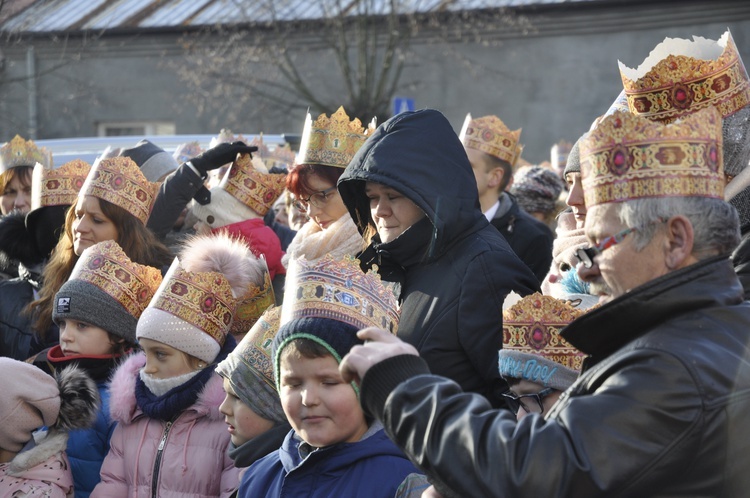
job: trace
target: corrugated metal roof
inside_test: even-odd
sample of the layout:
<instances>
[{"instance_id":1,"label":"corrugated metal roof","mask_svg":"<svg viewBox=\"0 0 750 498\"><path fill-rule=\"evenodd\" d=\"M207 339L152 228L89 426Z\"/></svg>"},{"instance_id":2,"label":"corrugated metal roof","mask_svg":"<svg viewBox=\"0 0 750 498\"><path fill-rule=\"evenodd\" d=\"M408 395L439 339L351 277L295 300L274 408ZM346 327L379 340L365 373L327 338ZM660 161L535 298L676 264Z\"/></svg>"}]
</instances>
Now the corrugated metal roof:
<instances>
[{"instance_id":1,"label":"corrugated metal roof","mask_svg":"<svg viewBox=\"0 0 750 498\"><path fill-rule=\"evenodd\" d=\"M72 29L95 30L122 28L151 28L256 22L318 19L336 15L342 2L334 0L167 0L38 0L0 24L0 31L11 32L32 32L67 31ZM401 0L400 12L428 12L440 9L447 9L452 11L553 4L590 2L596 0ZM390 2L386 0L367 0L372 14L381 14L390 11ZM349 12L355 15L358 11L355 5ZM350 2L343 2L344 6L352 6Z\"/></svg>"}]
</instances>

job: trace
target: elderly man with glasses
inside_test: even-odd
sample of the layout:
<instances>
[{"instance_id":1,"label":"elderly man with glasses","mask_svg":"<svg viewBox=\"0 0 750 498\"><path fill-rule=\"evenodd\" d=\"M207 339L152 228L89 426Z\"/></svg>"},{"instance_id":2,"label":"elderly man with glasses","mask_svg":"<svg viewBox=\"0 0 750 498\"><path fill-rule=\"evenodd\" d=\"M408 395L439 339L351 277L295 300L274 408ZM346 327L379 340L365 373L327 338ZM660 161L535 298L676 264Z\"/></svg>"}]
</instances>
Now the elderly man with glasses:
<instances>
[{"instance_id":1,"label":"elderly man with glasses","mask_svg":"<svg viewBox=\"0 0 750 498\"><path fill-rule=\"evenodd\" d=\"M382 421L388 433L430 478L443 496L602 496L747 496L750 480L750 308L728 256L739 241L738 214L723 199L721 115L709 107L668 126L620 111L603 119L581 144L583 182L588 211L584 228L592 250L582 253L592 261L582 277L593 283L606 283L610 290L599 307L574 320L561 334L570 344L587 354L580 376L548 412L528 415L518 422L508 412L494 411L482 397L462 392L456 384L431 374L414 349L379 329L366 329L358 334L369 343L354 348L340 366L345 375L361 382L361 401L367 412ZM529 326L526 333L536 334L535 327Z\"/></svg>"}]
</instances>

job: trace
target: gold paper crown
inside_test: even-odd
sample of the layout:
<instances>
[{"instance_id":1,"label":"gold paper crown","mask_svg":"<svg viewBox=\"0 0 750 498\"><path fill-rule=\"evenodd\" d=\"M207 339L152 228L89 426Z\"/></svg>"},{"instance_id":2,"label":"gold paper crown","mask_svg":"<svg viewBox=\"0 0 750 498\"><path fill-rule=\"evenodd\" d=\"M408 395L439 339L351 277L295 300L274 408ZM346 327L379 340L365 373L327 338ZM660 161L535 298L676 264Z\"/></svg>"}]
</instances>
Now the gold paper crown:
<instances>
[{"instance_id":1,"label":"gold paper crown","mask_svg":"<svg viewBox=\"0 0 750 498\"><path fill-rule=\"evenodd\" d=\"M240 298L237 304L233 323L231 333L237 335L247 333L254 325L262 314L269 308L275 304L275 298L269 271L265 262L265 258L261 255L260 259L264 261L264 281L263 285L259 287L254 285L249 289L245 295Z\"/></svg>"},{"instance_id":2,"label":"gold paper crown","mask_svg":"<svg viewBox=\"0 0 750 498\"><path fill-rule=\"evenodd\" d=\"M309 262L303 257L294 262L292 270L287 275L281 325L293 319L309 317L328 318L349 324L359 329L373 326L396 333L398 325L398 311L396 299L392 292L382 285L379 275L373 271L363 273L357 260L349 256L336 260L329 254L314 262Z\"/></svg>"},{"instance_id":3,"label":"gold paper crown","mask_svg":"<svg viewBox=\"0 0 750 498\"><path fill-rule=\"evenodd\" d=\"M202 153L202 150L198 141L194 141L181 144L176 148L173 154L173 158L180 164L184 163Z\"/></svg>"},{"instance_id":4,"label":"gold paper crown","mask_svg":"<svg viewBox=\"0 0 750 498\"><path fill-rule=\"evenodd\" d=\"M231 166L220 185L225 191L260 215L265 215L285 189L286 174L265 173L258 171L254 166L250 154L242 154Z\"/></svg>"},{"instance_id":5,"label":"gold paper crown","mask_svg":"<svg viewBox=\"0 0 750 498\"><path fill-rule=\"evenodd\" d=\"M79 194L81 196L89 195L105 200L122 208L134 215L145 225L149 216L159 187L159 183L152 183L147 180L136 164L130 158L120 156L102 160L91 169Z\"/></svg>"},{"instance_id":6,"label":"gold paper crown","mask_svg":"<svg viewBox=\"0 0 750 498\"><path fill-rule=\"evenodd\" d=\"M565 341L560 335L561 329L583 314L583 311L573 308L570 304L552 297L535 293L524 298L509 308L503 311L503 351L516 351L522 353L531 353L555 362L573 370L580 371L585 355Z\"/></svg>"},{"instance_id":7,"label":"gold paper crown","mask_svg":"<svg viewBox=\"0 0 750 498\"><path fill-rule=\"evenodd\" d=\"M137 319L148 305L162 281L162 276L158 269L132 262L116 242L111 240L98 243L86 249L76 263L69 279L87 282L96 286L119 302L129 313Z\"/></svg>"},{"instance_id":8,"label":"gold paper crown","mask_svg":"<svg viewBox=\"0 0 750 498\"><path fill-rule=\"evenodd\" d=\"M258 147L258 151L254 155L259 157L264 163L267 169L270 170L274 167L285 169L290 169L294 165L295 155L288 144L270 149L263 141L263 133L258 136L254 137L249 145Z\"/></svg>"},{"instance_id":9,"label":"gold paper crown","mask_svg":"<svg viewBox=\"0 0 750 498\"><path fill-rule=\"evenodd\" d=\"M166 312L181 319L206 333L218 343L223 346L227 334L230 328L237 302L233 295L229 282L223 274L216 272L191 272L182 268L176 257L149 306Z\"/></svg>"},{"instance_id":10,"label":"gold paper crown","mask_svg":"<svg viewBox=\"0 0 750 498\"><path fill-rule=\"evenodd\" d=\"M556 171L564 169L573 145L572 143L564 140L561 140L552 146L551 151L551 168Z\"/></svg>"},{"instance_id":11,"label":"gold paper crown","mask_svg":"<svg viewBox=\"0 0 750 498\"><path fill-rule=\"evenodd\" d=\"M477 150L498 158L507 162L513 167L521 154L523 147L519 145L521 129L512 131L496 116L486 116L476 119L472 119L471 114L467 114L459 138L465 147Z\"/></svg>"},{"instance_id":12,"label":"gold paper crown","mask_svg":"<svg viewBox=\"0 0 750 498\"><path fill-rule=\"evenodd\" d=\"M373 119L366 131L362 126L361 121L356 117L351 122L342 105L329 119L325 114L321 114L313 124L310 113L307 115L301 139L300 148L297 158L297 164L318 164L342 168L346 168L356 153L375 128Z\"/></svg>"},{"instance_id":13,"label":"gold paper crown","mask_svg":"<svg viewBox=\"0 0 750 498\"><path fill-rule=\"evenodd\" d=\"M61 205L76 205L78 195L92 166L82 160L77 159L64 164L60 168L50 169L45 167L39 162L34 167L32 177L32 189L31 210L37 209L41 207Z\"/></svg>"},{"instance_id":14,"label":"gold paper crown","mask_svg":"<svg viewBox=\"0 0 750 498\"><path fill-rule=\"evenodd\" d=\"M12 168L23 166L33 167L36 163L40 163L43 167L50 168L53 166L52 155L46 148L37 146L32 140L25 140L17 134L13 139L0 148L0 174Z\"/></svg>"},{"instance_id":15,"label":"gold paper crown","mask_svg":"<svg viewBox=\"0 0 750 498\"><path fill-rule=\"evenodd\" d=\"M276 390L273 368L273 363L271 357L273 340L279 329L281 306L276 306L266 310L238 345L235 350L247 367L259 374L257 377L267 384L272 389Z\"/></svg>"},{"instance_id":16,"label":"gold paper crown","mask_svg":"<svg viewBox=\"0 0 750 498\"><path fill-rule=\"evenodd\" d=\"M722 198L725 181L723 174L722 119L715 107L708 107L672 124L656 122L628 113L618 111L602 120L588 135L580 140L582 180L585 202L588 208L600 204L644 198L663 197L701 197Z\"/></svg>"},{"instance_id":17,"label":"gold paper crown","mask_svg":"<svg viewBox=\"0 0 750 498\"><path fill-rule=\"evenodd\" d=\"M219 144L224 143L232 143L236 141L240 141L246 144L248 143L247 139L241 134L235 136L230 129L222 128L217 136L212 138L209 144L209 148L212 148Z\"/></svg>"},{"instance_id":18,"label":"gold paper crown","mask_svg":"<svg viewBox=\"0 0 750 498\"><path fill-rule=\"evenodd\" d=\"M750 104L750 80L729 30L717 42L700 37L694 37L693 41L668 38L654 49L637 71L620 64L620 71L630 111L653 120L669 121L712 105L717 107L724 118ZM693 57L687 54L710 56L707 52L717 52L723 49L718 57L709 59ZM671 53L657 62L657 58L673 46L675 51L687 53L676 55ZM640 78L635 76L648 69L647 73Z\"/></svg>"}]
</instances>

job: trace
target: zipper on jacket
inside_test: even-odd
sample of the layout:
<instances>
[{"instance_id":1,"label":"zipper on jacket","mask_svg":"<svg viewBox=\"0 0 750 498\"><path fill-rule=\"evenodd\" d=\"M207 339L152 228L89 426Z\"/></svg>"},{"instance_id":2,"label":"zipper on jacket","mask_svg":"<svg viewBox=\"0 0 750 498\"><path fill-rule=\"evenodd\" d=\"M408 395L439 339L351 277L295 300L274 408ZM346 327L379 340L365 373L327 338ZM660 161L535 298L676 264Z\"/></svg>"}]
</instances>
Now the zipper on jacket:
<instances>
[{"instance_id":1,"label":"zipper on jacket","mask_svg":"<svg viewBox=\"0 0 750 498\"><path fill-rule=\"evenodd\" d=\"M160 466L164 448L171 428L174 422L170 421L167 422L161 439L158 446L155 460L153 473L152 480L152 492L151 494L152 498L158 498L157 492L157 488L160 470Z\"/></svg>"}]
</instances>

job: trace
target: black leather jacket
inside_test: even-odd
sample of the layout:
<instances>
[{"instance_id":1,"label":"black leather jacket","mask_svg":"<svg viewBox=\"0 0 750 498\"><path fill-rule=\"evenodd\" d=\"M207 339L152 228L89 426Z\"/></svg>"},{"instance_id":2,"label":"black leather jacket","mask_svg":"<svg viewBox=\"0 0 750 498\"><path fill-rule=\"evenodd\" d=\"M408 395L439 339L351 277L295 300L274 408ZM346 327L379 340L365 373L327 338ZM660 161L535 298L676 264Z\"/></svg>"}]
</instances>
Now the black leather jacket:
<instances>
[{"instance_id":1,"label":"black leather jacket","mask_svg":"<svg viewBox=\"0 0 750 498\"><path fill-rule=\"evenodd\" d=\"M727 257L716 257L660 277L579 318L564 331L565 338L591 356L581 376L545 417L530 414L518 423L507 412L491 411L488 403L478 395L463 393L455 383L429 374L419 358L407 355L392 358L373 367L364 377L360 396L367 411L382 420L389 434L432 479L446 496L641 497L646 496L745 497L750 489L750 305L743 300L743 290Z\"/></svg>"}]
</instances>

